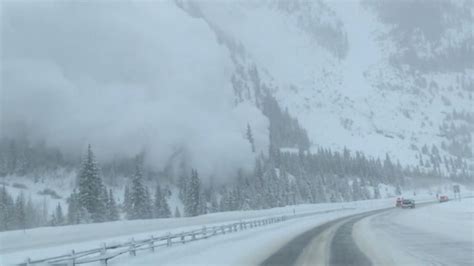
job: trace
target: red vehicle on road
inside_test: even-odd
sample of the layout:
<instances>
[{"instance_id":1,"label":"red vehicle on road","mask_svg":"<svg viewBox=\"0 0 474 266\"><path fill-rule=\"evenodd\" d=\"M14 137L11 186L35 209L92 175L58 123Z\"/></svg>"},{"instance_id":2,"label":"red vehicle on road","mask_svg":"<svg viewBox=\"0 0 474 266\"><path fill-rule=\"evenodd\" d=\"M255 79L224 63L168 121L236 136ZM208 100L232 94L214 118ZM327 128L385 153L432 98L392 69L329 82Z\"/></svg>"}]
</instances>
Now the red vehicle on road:
<instances>
[{"instance_id":1,"label":"red vehicle on road","mask_svg":"<svg viewBox=\"0 0 474 266\"><path fill-rule=\"evenodd\" d=\"M440 202L445 202L449 201L449 200L448 196L444 195L439 197L439 202L442 203Z\"/></svg>"}]
</instances>

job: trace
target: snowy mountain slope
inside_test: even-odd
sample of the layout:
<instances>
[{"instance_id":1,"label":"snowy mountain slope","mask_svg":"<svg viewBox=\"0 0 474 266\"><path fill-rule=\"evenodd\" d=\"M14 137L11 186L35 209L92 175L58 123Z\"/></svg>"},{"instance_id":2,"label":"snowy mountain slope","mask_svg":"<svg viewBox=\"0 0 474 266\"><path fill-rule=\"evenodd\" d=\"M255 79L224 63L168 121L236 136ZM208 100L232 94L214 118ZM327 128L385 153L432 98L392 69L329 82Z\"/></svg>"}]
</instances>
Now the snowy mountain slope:
<instances>
[{"instance_id":1,"label":"snowy mountain slope","mask_svg":"<svg viewBox=\"0 0 474 266\"><path fill-rule=\"evenodd\" d=\"M454 110L473 116L472 81L473 65L467 58L472 58L472 5L467 1L403 1L393 10L374 1L251 1L224 3L193 1L178 1L180 6L194 16L205 20L228 48L239 71L234 86L240 99L242 87L254 92L246 93L253 102L252 95L258 95L258 88L266 87L275 95L279 102L298 118L307 129L315 146L330 147L341 149L346 146L353 150L360 150L372 156L384 156L387 152L405 164L418 165L422 147L436 145L440 152L440 159L461 157L472 169L472 133L474 129L470 118L464 121L468 132L463 134L463 155L446 147L454 141L444 136L440 128ZM444 22L416 21L417 13L403 11L415 7ZM247 78L242 72L257 73L258 79ZM409 53L416 54L423 64L415 60L409 61ZM436 40L425 37L434 30L438 31ZM438 169L446 174L450 170L444 166ZM441 67L434 69L425 65L436 65ZM431 155L427 154L422 159L429 160ZM425 26L431 23L435 26Z\"/></svg>"}]
</instances>

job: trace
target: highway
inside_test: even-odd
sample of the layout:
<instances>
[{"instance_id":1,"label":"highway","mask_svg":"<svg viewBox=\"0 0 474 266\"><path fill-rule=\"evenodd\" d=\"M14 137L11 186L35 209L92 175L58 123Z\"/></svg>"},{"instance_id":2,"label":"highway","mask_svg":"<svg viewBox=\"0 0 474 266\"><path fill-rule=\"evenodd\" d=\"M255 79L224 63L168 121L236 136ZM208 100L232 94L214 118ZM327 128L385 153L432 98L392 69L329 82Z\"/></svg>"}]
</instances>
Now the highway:
<instances>
[{"instance_id":1,"label":"highway","mask_svg":"<svg viewBox=\"0 0 474 266\"><path fill-rule=\"evenodd\" d=\"M297 236L265 260L263 261L262 266L277 266L302 265L313 266L317 265L332 266L348 266L352 265L363 266L368 266L373 265L372 260L365 255L358 246L353 236L354 225L364 219L373 217L383 213L399 212L400 208L388 208L349 216L328 222L311 229ZM434 203L417 204L417 208L427 206Z\"/></svg>"}]
</instances>

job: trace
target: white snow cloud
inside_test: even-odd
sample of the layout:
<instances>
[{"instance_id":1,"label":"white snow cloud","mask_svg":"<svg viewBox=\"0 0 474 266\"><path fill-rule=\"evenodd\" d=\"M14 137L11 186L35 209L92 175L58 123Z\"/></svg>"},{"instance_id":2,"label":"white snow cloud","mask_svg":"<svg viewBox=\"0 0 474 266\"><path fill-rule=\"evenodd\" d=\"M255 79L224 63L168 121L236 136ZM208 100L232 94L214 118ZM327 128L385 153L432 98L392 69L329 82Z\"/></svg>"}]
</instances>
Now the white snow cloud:
<instances>
[{"instance_id":1,"label":"white snow cloud","mask_svg":"<svg viewBox=\"0 0 474 266\"><path fill-rule=\"evenodd\" d=\"M0 134L7 136L17 135L22 132L32 139L45 139L48 145L59 147L68 152L80 153L89 142L93 144L101 159L123 155L132 156L145 148L150 156L147 162L159 170L179 147L188 151L194 165L207 174L225 174L237 167L250 166L253 160L249 144L243 137L247 122L254 123L256 139L261 141L263 150L267 134L266 121L258 109L249 105L235 106L230 78L233 68L228 51L220 45L204 21L190 17L171 2L122 2L117 1L107 2L83 1L66 3L61 1L19 1L2 3L1 48L1 86L2 90Z\"/></svg>"}]
</instances>

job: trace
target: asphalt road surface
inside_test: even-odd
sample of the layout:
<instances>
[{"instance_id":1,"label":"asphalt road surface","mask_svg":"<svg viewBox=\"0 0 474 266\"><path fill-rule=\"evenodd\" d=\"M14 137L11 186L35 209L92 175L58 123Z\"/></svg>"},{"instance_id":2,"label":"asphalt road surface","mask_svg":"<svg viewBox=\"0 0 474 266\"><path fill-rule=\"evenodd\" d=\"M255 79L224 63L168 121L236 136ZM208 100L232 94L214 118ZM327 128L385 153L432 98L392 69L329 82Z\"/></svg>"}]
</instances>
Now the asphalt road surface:
<instances>
[{"instance_id":1,"label":"asphalt road surface","mask_svg":"<svg viewBox=\"0 0 474 266\"><path fill-rule=\"evenodd\" d=\"M298 265L317 266L321 265L328 266L348 266L352 265L363 266L369 266L373 264L368 257L361 251L354 241L352 232L355 223L367 217L385 212L389 212L396 208L389 208L350 216L331 221L316 227L296 237L264 261L261 266L283 266ZM427 204L418 204L417 207L420 207Z\"/></svg>"}]
</instances>

